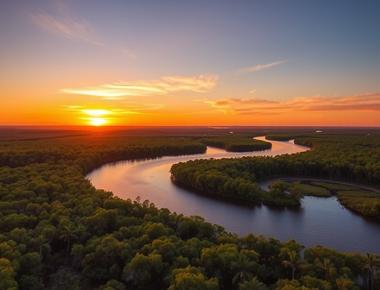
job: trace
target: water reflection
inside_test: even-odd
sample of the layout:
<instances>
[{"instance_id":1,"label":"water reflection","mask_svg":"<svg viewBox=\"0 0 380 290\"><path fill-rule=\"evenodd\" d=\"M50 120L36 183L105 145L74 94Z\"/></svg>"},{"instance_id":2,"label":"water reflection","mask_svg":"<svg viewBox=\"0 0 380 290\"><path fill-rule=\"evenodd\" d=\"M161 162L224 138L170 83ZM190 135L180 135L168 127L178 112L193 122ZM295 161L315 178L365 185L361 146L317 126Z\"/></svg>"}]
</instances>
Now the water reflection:
<instances>
[{"instance_id":1,"label":"water reflection","mask_svg":"<svg viewBox=\"0 0 380 290\"><path fill-rule=\"evenodd\" d=\"M233 153L215 148L208 148L206 154L202 154L183 156L173 156L140 161L124 161L105 165L89 174L88 177L96 188L112 191L117 197L134 199L138 196L143 200L149 200L159 207L167 208L174 212L190 215L198 215L213 223L220 224L230 231L243 235L250 233L259 234L285 240L294 239L308 246L319 244L346 251L361 251L380 252L380 225L366 220L352 213L341 206L335 197L325 198L305 197L299 210L272 208L265 206L250 208L233 204L192 193L177 187L171 182L169 170L173 164L195 159L216 158L226 158L248 156L272 156L282 154L291 154L305 151L309 149L290 142L271 141L273 149L258 152L244 153ZM264 140L264 136L257 139Z\"/></svg>"}]
</instances>

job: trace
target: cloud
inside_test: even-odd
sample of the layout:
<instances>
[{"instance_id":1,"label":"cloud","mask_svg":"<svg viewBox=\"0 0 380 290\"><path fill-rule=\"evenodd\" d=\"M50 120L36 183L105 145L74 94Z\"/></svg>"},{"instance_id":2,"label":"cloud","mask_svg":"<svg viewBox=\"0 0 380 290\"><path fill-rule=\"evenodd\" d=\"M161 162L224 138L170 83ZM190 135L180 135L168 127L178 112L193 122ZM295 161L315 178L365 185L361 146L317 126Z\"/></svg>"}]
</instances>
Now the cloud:
<instances>
[{"instance_id":1,"label":"cloud","mask_svg":"<svg viewBox=\"0 0 380 290\"><path fill-rule=\"evenodd\" d=\"M263 70L270 69L270 68L284 64L288 62L288 60L280 60L278 61L277 61L265 64L258 64L253 66L247 67L242 68L237 71L237 74L244 74L257 72Z\"/></svg>"},{"instance_id":2,"label":"cloud","mask_svg":"<svg viewBox=\"0 0 380 290\"><path fill-rule=\"evenodd\" d=\"M129 59L134 60L138 59L137 58L137 54L131 50L129 49L125 49L125 48L121 50L122 54Z\"/></svg>"},{"instance_id":3,"label":"cloud","mask_svg":"<svg viewBox=\"0 0 380 290\"><path fill-rule=\"evenodd\" d=\"M243 99L235 98L223 99L215 101L206 100L204 102L210 105L216 110L224 113L241 114L280 114L286 112L295 112L299 111L310 112L320 111L323 112L346 111L380 111L380 93L370 93L366 94L363 94L351 96L333 97L324 97L320 96L296 98L282 101L277 101L253 98Z\"/></svg>"},{"instance_id":4,"label":"cloud","mask_svg":"<svg viewBox=\"0 0 380 290\"><path fill-rule=\"evenodd\" d=\"M30 15L32 23L38 27L52 34L63 37L70 40L77 40L89 43L94 45L101 46L104 44L97 40L94 32L91 25L86 21L80 18L76 18L72 17L70 12L68 8L63 1L56 2L55 13L49 13L45 11L41 11L36 13L31 13Z\"/></svg>"},{"instance_id":5,"label":"cloud","mask_svg":"<svg viewBox=\"0 0 380 290\"><path fill-rule=\"evenodd\" d=\"M64 108L68 111L79 113L85 116L92 117L103 117L116 116L127 115L140 114L140 112L133 110L129 109L131 108L126 109L118 108L90 108L82 106L76 105L68 105Z\"/></svg>"},{"instance_id":6,"label":"cloud","mask_svg":"<svg viewBox=\"0 0 380 290\"><path fill-rule=\"evenodd\" d=\"M186 91L198 93L202 93L207 92L215 87L218 77L214 75L200 75L198 76L166 76L158 80L122 82L110 84L105 84L92 87L68 88L63 89L60 91L69 94L97 96L107 100L117 100L132 96L141 96L164 95L173 92Z\"/></svg>"},{"instance_id":7,"label":"cloud","mask_svg":"<svg viewBox=\"0 0 380 290\"><path fill-rule=\"evenodd\" d=\"M129 118L132 116L136 116L159 113L164 106L163 104L136 103L128 102L121 102L117 107L101 106L95 106L68 105L64 106L64 110L68 111L73 114L73 117L88 125L99 126L103 125L122 124Z\"/></svg>"},{"instance_id":8,"label":"cloud","mask_svg":"<svg viewBox=\"0 0 380 290\"><path fill-rule=\"evenodd\" d=\"M136 111L118 108L95 108L89 107L91 108L75 105L68 105L65 109L73 113L77 118L83 122L88 125L97 126L108 125L118 123L126 117L131 115L142 114Z\"/></svg>"}]
</instances>

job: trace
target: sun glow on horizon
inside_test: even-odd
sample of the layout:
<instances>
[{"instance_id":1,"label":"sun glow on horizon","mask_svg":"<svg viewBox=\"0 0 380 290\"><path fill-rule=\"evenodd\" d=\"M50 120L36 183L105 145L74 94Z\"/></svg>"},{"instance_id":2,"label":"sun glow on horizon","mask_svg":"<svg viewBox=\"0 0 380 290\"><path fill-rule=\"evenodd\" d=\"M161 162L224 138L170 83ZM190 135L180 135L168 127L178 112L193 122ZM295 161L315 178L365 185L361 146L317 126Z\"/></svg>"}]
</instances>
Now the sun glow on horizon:
<instances>
[{"instance_id":1,"label":"sun glow on horizon","mask_svg":"<svg viewBox=\"0 0 380 290\"><path fill-rule=\"evenodd\" d=\"M97 127L107 125L105 124L109 123L109 119L105 117L112 114L112 111L105 109L84 109L80 111L87 116L83 119L87 120L88 124L92 126L96 126Z\"/></svg>"},{"instance_id":2,"label":"sun glow on horizon","mask_svg":"<svg viewBox=\"0 0 380 290\"><path fill-rule=\"evenodd\" d=\"M108 120L104 118L98 117L90 117L92 118L88 118L89 124L93 126L100 127L98 126L103 126L108 123Z\"/></svg>"}]
</instances>

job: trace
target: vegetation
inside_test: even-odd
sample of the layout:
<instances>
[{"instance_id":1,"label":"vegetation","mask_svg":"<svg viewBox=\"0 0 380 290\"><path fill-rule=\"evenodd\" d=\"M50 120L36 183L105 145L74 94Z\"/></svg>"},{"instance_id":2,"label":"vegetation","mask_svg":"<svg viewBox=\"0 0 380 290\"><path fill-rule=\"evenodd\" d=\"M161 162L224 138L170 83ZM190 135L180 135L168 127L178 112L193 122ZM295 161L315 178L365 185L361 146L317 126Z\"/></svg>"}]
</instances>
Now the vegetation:
<instances>
[{"instance_id":1,"label":"vegetation","mask_svg":"<svg viewBox=\"0 0 380 290\"><path fill-rule=\"evenodd\" d=\"M328 189L321 187L308 184L300 183L295 183L293 186L293 190L303 195L313 196L322 197L327 197L331 196L331 192Z\"/></svg>"},{"instance_id":2,"label":"vegetation","mask_svg":"<svg viewBox=\"0 0 380 290\"><path fill-rule=\"evenodd\" d=\"M0 289L147 289L333 289L375 289L380 286L376 277L378 257L371 255L345 254L320 247L305 249L301 256L302 246L293 241L282 243L276 240L251 235L240 238L224 231L221 227L207 223L199 217L187 217L171 213L166 209L159 209L147 201L141 202L118 199L109 192L95 189L84 176L87 172L100 164L126 158L130 159L149 158L167 155L203 152L206 147L189 138L168 138L118 137L112 136L96 137L84 136L30 141L0 142Z\"/></svg>"},{"instance_id":3,"label":"vegetation","mask_svg":"<svg viewBox=\"0 0 380 290\"><path fill-rule=\"evenodd\" d=\"M183 163L179 163L172 166L171 170L173 183L197 192L214 197L227 199L234 202L243 203L247 205L258 205L262 203L277 206L299 206L299 202L300 196L296 194L285 194L286 187L279 184L271 188L270 192L266 192L260 189L256 181L256 177L254 173L239 165L241 159L222 159L220 163L219 160L194 160Z\"/></svg>"},{"instance_id":4,"label":"vegetation","mask_svg":"<svg viewBox=\"0 0 380 290\"><path fill-rule=\"evenodd\" d=\"M216 136L205 138L200 138L200 142L206 145L223 149L227 151L234 152L243 152L254 151L267 150L271 148L271 143L259 140L255 140L251 135L226 135L224 136Z\"/></svg>"},{"instance_id":5,"label":"vegetation","mask_svg":"<svg viewBox=\"0 0 380 290\"><path fill-rule=\"evenodd\" d=\"M286 191L295 195L305 196L305 195L321 197L328 197L333 195L337 196L340 203L349 209L361 215L379 220L380 220L380 195L378 192L367 190L357 186L352 185L328 182L319 182L307 180L300 182L295 181L291 182L281 181L273 183L272 187L282 187L282 193Z\"/></svg>"},{"instance_id":6,"label":"vegetation","mask_svg":"<svg viewBox=\"0 0 380 290\"><path fill-rule=\"evenodd\" d=\"M321 187L325 188L331 191L348 190L352 190L353 188L353 186L351 185L347 185L339 183L328 182L316 181L311 181L310 184Z\"/></svg>"},{"instance_id":7,"label":"vegetation","mask_svg":"<svg viewBox=\"0 0 380 290\"><path fill-rule=\"evenodd\" d=\"M279 206L297 206L302 195L311 195L327 196L329 191L336 191L331 184L327 187L316 184L296 185L290 189L286 184L278 184L268 193L264 193L258 186L257 182L279 176L309 177L340 180L346 180L352 182L366 183L376 187L380 185L380 135L332 135L314 134L308 135L304 134L296 137L295 142L301 145L311 146L313 150L298 154L273 157L246 157L238 159L198 160L175 164L172 168L173 181L179 185L198 192L217 197L227 198L236 202L248 202L252 204L264 203ZM380 216L380 209L377 205L380 200L380 195L375 194L369 197L365 195L340 194L339 200L346 206L363 215L376 218Z\"/></svg>"},{"instance_id":8,"label":"vegetation","mask_svg":"<svg viewBox=\"0 0 380 290\"><path fill-rule=\"evenodd\" d=\"M272 135L266 135L266 139L268 140L279 141L287 141L291 140L295 138L295 136L286 134L276 134Z\"/></svg>"},{"instance_id":9,"label":"vegetation","mask_svg":"<svg viewBox=\"0 0 380 290\"><path fill-rule=\"evenodd\" d=\"M279 180L274 182L271 186L271 188L280 186L284 188L281 192L287 191L287 192L301 196L308 196L327 197L331 196L333 193L329 190L321 186L315 185L308 182L302 181L303 182L295 181L287 181Z\"/></svg>"},{"instance_id":10,"label":"vegetation","mask_svg":"<svg viewBox=\"0 0 380 290\"><path fill-rule=\"evenodd\" d=\"M338 197L339 201L346 207L361 215L374 218L380 221L380 194L362 190L360 191L338 191Z\"/></svg>"}]
</instances>

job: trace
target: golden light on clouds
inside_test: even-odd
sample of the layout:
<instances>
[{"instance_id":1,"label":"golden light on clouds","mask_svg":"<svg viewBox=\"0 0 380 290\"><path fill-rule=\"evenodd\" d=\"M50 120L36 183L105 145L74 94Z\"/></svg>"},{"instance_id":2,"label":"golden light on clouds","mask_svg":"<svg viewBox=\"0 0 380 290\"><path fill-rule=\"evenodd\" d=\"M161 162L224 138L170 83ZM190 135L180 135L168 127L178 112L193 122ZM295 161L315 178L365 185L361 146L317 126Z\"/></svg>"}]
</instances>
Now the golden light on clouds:
<instances>
[{"instance_id":1,"label":"golden light on clouds","mask_svg":"<svg viewBox=\"0 0 380 290\"><path fill-rule=\"evenodd\" d=\"M175 92L181 92L179 91L198 93L204 93L209 91L216 86L218 79L217 75L199 75L197 76L166 76L156 80L147 80L139 81L121 82L110 84L104 84L91 87L68 88L60 89L63 93L76 95L97 96L107 100L119 100L125 97L138 96L148 96L163 95Z\"/></svg>"},{"instance_id":2,"label":"golden light on clouds","mask_svg":"<svg viewBox=\"0 0 380 290\"><path fill-rule=\"evenodd\" d=\"M349 96L333 97L315 96L309 97L302 97L280 101L255 98L237 98L219 99L215 101L209 100L205 100L204 102L216 110L223 113L229 113L237 115L265 115L270 114L272 115L291 114L304 112L310 114L313 112L335 112L340 111L344 112L349 111L360 111L375 112L380 111L380 93L368 93L365 94Z\"/></svg>"},{"instance_id":3,"label":"golden light on clouds","mask_svg":"<svg viewBox=\"0 0 380 290\"><path fill-rule=\"evenodd\" d=\"M85 114L94 117L105 116L103 115L108 115L112 114L112 111L104 109L82 109L84 110L80 110Z\"/></svg>"},{"instance_id":4,"label":"golden light on clouds","mask_svg":"<svg viewBox=\"0 0 380 290\"><path fill-rule=\"evenodd\" d=\"M103 126L108 125L120 125L128 123L128 116L137 115L141 115L145 113L135 110L139 108L120 108L110 107L106 108L96 107L89 108L84 106L76 105L69 105L65 106L65 110L69 112L74 120L79 125Z\"/></svg>"}]
</instances>

